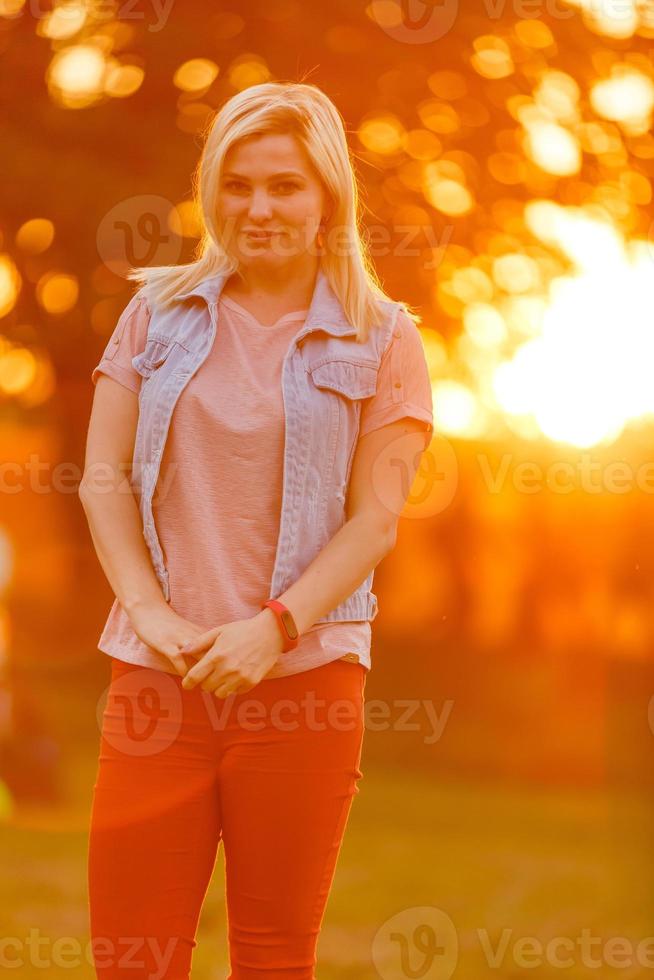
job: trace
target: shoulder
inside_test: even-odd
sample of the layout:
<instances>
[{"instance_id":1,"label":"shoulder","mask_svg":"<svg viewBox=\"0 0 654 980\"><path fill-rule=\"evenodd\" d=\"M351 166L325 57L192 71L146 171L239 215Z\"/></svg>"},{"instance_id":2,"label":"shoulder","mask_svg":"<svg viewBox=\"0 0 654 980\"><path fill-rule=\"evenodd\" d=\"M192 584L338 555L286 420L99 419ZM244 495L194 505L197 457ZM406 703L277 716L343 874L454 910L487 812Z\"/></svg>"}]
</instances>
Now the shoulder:
<instances>
[{"instance_id":1,"label":"shoulder","mask_svg":"<svg viewBox=\"0 0 654 980\"><path fill-rule=\"evenodd\" d=\"M141 323L145 321L149 321L151 314L149 302L139 289L124 304L118 318L116 329L122 332L136 322Z\"/></svg>"},{"instance_id":2,"label":"shoulder","mask_svg":"<svg viewBox=\"0 0 654 980\"><path fill-rule=\"evenodd\" d=\"M409 358L414 357L420 358L424 356L425 351L421 333L419 328L412 317L408 313L402 304L398 306L382 357L387 359L391 351L401 349Z\"/></svg>"},{"instance_id":3,"label":"shoulder","mask_svg":"<svg viewBox=\"0 0 654 980\"><path fill-rule=\"evenodd\" d=\"M107 374L135 392L139 389L140 378L133 369L132 359L145 348L150 318L150 309L144 297L136 292L124 305L99 361L92 373L92 380L94 384L101 372Z\"/></svg>"},{"instance_id":4,"label":"shoulder","mask_svg":"<svg viewBox=\"0 0 654 980\"><path fill-rule=\"evenodd\" d=\"M150 317L151 315L151 306L143 287L141 287L132 295L125 308L125 312L138 312L142 315Z\"/></svg>"},{"instance_id":5,"label":"shoulder","mask_svg":"<svg viewBox=\"0 0 654 980\"><path fill-rule=\"evenodd\" d=\"M395 329L399 331L402 337L420 341L422 342L419 328L414 319L413 319L402 305L398 311L395 323Z\"/></svg>"},{"instance_id":6,"label":"shoulder","mask_svg":"<svg viewBox=\"0 0 654 980\"><path fill-rule=\"evenodd\" d=\"M131 296L124 306L117 322L110 342L133 353L143 348L148 334L151 317L150 307L147 299L139 290Z\"/></svg>"}]
</instances>

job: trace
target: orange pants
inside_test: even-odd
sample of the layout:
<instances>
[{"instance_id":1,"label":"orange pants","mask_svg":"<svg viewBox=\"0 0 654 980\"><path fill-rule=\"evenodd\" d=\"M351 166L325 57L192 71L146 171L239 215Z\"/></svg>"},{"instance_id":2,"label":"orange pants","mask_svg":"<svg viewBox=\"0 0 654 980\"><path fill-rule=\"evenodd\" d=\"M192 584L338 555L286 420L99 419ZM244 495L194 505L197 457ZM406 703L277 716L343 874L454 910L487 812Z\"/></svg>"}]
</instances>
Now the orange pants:
<instances>
[{"instance_id":1,"label":"orange pants","mask_svg":"<svg viewBox=\"0 0 654 980\"><path fill-rule=\"evenodd\" d=\"M231 970L227 980L314 980L318 937L353 797L357 793L364 725L363 711L366 668L340 659L294 675L263 680L249 691L222 699L199 688L185 691L179 676L112 659L112 677L102 718L99 759L91 814L88 861L90 928L96 975L104 980L129 977L136 980L188 980L199 917L221 841L224 847L227 926Z\"/></svg>"}]
</instances>

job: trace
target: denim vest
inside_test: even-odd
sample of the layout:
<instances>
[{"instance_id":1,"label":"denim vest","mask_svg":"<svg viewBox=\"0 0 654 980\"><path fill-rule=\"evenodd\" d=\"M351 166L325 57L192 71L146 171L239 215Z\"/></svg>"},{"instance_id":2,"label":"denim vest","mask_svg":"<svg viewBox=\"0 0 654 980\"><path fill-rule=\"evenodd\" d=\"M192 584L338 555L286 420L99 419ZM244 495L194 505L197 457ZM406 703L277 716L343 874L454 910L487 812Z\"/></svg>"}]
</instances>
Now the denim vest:
<instances>
[{"instance_id":1,"label":"denim vest","mask_svg":"<svg viewBox=\"0 0 654 980\"><path fill-rule=\"evenodd\" d=\"M379 364L394 327L400 303L380 301L385 317L381 327L370 329L366 343L356 343L356 330L349 322L323 270L319 269L307 318L291 342L283 362L281 377L285 422L282 501L275 563L268 597L277 597L290 587L345 522L345 500L358 433L362 400L375 394ZM203 280L197 287L177 295L174 303L164 309L152 304L145 349L131 360L134 368L142 377L131 481L139 504L145 540L166 601L170 601L169 579L153 518L152 502L171 418L178 396L210 353L219 326L218 299L228 275L219 274ZM317 622L373 620L377 614L377 599L372 590L374 568L358 588Z\"/></svg>"}]
</instances>

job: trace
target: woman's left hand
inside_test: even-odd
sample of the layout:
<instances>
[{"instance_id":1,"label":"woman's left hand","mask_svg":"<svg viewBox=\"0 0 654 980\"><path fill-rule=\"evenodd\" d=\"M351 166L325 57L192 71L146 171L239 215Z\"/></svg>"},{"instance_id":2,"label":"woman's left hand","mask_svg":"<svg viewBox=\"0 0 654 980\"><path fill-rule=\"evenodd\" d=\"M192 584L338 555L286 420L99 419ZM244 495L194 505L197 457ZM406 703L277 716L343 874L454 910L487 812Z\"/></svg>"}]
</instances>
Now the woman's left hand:
<instances>
[{"instance_id":1,"label":"woman's left hand","mask_svg":"<svg viewBox=\"0 0 654 980\"><path fill-rule=\"evenodd\" d=\"M181 681L183 689L191 689L199 684L204 690L222 698L234 693L244 693L254 687L269 671L277 660L283 646L282 637L273 612L267 608L249 619L233 621L211 629L181 648L180 653L201 657L188 671Z\"/></svg>"}]
</instances>

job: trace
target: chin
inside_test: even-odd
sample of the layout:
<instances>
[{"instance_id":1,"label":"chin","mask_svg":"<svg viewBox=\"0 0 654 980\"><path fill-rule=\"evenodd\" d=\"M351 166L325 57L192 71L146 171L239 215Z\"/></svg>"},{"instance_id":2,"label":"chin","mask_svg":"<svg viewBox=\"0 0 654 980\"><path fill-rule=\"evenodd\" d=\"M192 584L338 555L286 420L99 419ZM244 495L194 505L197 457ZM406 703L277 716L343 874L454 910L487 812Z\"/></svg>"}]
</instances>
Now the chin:
<instances>
[{"instance_id":1,"label":"chin","mask_svg":"<svg viewBox=\"0 0 654 980\"><path fill-rule=\"evenodd\" d=\"M249 268L262 268L279 269L283 268L291 262L295 257L280 256L271 252L268 254L263 254L255 256L247 255L242 258L241 264Z\"/></svg>"}]
</instances>

